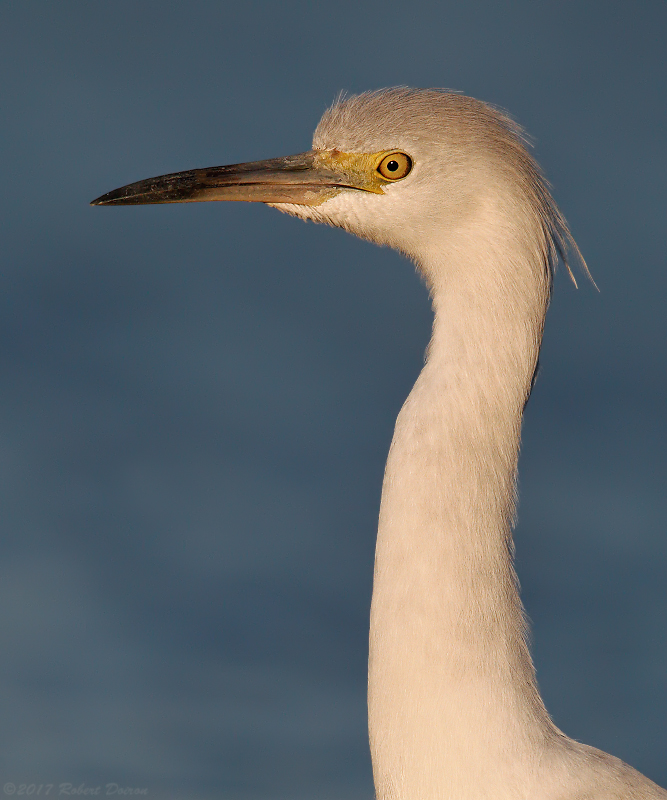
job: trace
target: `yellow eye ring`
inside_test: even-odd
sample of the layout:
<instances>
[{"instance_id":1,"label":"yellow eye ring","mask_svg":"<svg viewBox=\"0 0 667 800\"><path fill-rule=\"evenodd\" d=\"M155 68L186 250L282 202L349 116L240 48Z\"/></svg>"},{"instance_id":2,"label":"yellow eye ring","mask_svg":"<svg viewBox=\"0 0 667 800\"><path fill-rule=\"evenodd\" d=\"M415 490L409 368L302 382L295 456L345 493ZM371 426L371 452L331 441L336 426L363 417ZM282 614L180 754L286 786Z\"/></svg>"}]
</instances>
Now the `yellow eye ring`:
<instances>
[{"instance_id":1,"label":"yellow eye ring","mask_svg":"<svg viewBox=\"0 0 667 800\"><path fill-rule=\"evenodd\" d=\"M412 160L407 154L400 152L392 152L382 158L376 169L384 179L391 181L397 181L407 176L412 168Z\"/></svg>"}]
</instances>

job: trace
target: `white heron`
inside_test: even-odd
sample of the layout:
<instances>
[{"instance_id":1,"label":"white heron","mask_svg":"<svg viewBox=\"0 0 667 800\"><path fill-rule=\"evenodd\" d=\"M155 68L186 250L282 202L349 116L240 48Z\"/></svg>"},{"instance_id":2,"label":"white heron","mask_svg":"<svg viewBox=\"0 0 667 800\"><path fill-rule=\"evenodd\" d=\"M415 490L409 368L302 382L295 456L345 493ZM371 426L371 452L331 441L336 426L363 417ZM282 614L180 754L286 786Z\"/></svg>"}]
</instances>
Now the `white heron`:
<instances>
[{"instance_id":1,"label":"white heron","mask_svg":"<svg viewBox=\"0 0 667 800\"><path fill-rule=\"evenodd\" d=\"M290 157L160 176L123 187L93 201L97 206L214 200L260 201L299 217L338 226L371 241L396 248L413 260L431 291L434 313L433 331L424 367L397 420L384 478L377 543L371 615L368 698L370 746L378 800L667 800L667 792L620 760L566 737L551 721L540 696L526 638L526 624L512 561L512 526L516 502L516 478L522 416L536 369L556 257L577 248L536 164L525 148L520 128L502 112L482 102L455 93L395 88L340 99L324 115L315 132L312 151Z\"/></svg>"}]
</instances>

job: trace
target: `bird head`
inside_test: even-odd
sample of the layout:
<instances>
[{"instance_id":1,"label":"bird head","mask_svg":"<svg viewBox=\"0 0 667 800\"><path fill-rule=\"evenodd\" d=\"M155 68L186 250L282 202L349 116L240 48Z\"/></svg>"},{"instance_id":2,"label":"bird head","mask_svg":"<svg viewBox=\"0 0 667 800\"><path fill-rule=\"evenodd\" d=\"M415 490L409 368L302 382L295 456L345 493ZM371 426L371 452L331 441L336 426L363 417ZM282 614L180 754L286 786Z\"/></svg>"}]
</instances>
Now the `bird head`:
<instances>
[{"instance_id":1,"label":"bird head","mask_svg":"<svg viewBox=\"0 0 667 800\"><path fill-rule=\"evenodd\" d=\"M467 229L481 210L492 208L504 215L508 228L529 232L550 266L557 250L562 252L569 241L569 232L536 165L526 149L519 126L499 110L480 101L448 91L394 88L339 99L324 115L315 132L312 150L301 154L235 165L213 167L159 176L124 186L97 198L92 205L123 205L210 201L241 201L262 202L298 217L341 227L363 238L398 249L422 264L429 262L429 252L438 250L458 232Z\"/></svg>"}]
</instances>

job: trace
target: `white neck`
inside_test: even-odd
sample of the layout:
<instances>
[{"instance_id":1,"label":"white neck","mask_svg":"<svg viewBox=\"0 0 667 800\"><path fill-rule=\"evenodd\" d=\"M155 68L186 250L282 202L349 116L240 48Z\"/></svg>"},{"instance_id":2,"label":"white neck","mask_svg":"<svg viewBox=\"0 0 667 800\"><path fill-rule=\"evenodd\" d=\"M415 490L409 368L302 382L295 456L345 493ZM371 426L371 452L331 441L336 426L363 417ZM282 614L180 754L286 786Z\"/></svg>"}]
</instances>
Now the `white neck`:
<instances>
[{"instance_id":1,"label":"white neck","mask_svg":"<svg viewBox=\"0 0 667 800\"><path fill-rule=\"evenodd\" d=\"M459 800L526 796L546 741L555 733L539 695L524 633L524 619L511 559L516 474L522 413L537 362L549 287L538 248L512 241L510 233L491 223L471 227L469 238L454 249L441 244L436 254L420 253L421 267L432 282L435 318L427 362L399 416L386 468L379 524L371 618L369 674L369 729L378 800Z\"/></svg>"}]
</instances>

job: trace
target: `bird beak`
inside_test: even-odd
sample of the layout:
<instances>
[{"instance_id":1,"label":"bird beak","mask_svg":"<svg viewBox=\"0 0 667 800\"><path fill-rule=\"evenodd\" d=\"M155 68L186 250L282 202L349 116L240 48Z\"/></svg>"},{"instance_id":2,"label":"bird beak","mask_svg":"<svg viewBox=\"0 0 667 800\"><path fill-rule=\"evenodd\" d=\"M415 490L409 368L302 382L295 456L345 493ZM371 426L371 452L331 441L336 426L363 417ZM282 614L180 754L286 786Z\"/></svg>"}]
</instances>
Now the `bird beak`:
<instances>
[{"instance_id":1,"label":"bird beak","mask_svg":"<svg viewBox=\"0 0 667 800\"><path fill-rule=\"evenodd\" d=\"M364 154L348 154L335 151L311 151L301 154L267 160L192 170L155 177L133 183L107 193L93 201L90 205L126 205L209 201L242 201L272 203L288 203L311 206L318 205L345 189L368 191L383 194L381 186L368 166L371 156Z\"/></svg>"}]
</instances>

